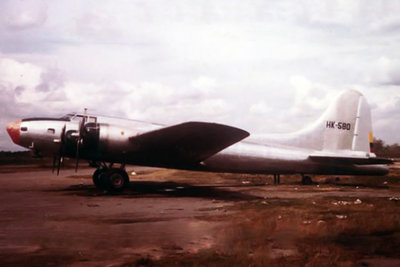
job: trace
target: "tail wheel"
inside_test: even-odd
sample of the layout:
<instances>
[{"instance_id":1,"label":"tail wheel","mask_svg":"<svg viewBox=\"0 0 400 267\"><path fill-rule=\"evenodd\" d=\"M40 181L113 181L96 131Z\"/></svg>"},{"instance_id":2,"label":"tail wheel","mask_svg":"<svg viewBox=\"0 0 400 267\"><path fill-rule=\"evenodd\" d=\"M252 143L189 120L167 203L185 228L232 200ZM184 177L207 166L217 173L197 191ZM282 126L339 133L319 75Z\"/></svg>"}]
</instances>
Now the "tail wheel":
<instances>
[{"instance_id":1,"label":"tail wheel","mask_svg":"<svg viewBox=\"0 0 400 267\"><path fill-rule=\"evenodd\" d=\"M100 176L102 184L103 184L104 188L105 189L109 192L122 192L129 184L129 179L128 175L124 170L120 169L109 169L105 174Z\"/></svg>"},{"instance_id":2,"label":"tail wheel","mask_svg":"<svg viewBox=\"0 0 400 267\"><path fill-rule=\"evenodd\" d=\"M313 184L312 179L310 176L302 176L302 184L305 185L311 185Z\"/></svg>"}]
</instances>

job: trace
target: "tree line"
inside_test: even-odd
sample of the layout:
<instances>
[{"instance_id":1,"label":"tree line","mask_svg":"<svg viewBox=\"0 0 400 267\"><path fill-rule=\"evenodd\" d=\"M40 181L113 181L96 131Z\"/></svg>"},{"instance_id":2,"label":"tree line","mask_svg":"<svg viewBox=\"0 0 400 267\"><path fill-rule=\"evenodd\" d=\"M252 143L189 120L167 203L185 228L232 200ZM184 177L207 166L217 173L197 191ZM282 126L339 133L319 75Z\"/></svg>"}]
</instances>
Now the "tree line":
<instances>
[{"instance_id":1,"label":"tree line","mask_svg":"<svg viewBox=\"0 0 400 267\"><path fill-rule=\"evenodd\" d=\"M391 145L387 145L383 140L379 139L375 139L374 142L374 148L375 154L379 157L396 158L400 158L400 145L396 143Z\"/></svg>"}]
</instances>

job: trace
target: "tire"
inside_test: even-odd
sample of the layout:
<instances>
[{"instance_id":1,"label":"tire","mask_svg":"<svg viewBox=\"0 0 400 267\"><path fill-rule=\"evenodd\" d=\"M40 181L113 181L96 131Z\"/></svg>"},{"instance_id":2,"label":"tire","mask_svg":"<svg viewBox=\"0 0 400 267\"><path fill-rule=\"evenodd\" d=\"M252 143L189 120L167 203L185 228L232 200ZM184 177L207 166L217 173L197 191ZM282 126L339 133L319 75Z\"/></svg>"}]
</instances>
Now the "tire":
<instances>
[{"instance_id":1,"label":"tire","mask_svg":"<svg viewBox=\"0 0 400 267\"><path fill-rule=\"evenodd\" d=\"M119 193L123 191L129 184L129 178L127 174L124 170L120 169L112 169L108 171L104 174L105 175L100 176L104 189L111 193Z\"/></svg>"},{"instance_id":2,"label":"tire","mask_svg":"<svg viewBox=\"0 0 400 267\"><path fill-rule=\"evenodd\" d=\"M97 169L93 174L92 179L93 177L93 182L96 187L96 188L100 189L104 189L104 186L102 180L102 176L104 176L106 172L106 170L104 169Z\"/></svg>"}]
</instances>

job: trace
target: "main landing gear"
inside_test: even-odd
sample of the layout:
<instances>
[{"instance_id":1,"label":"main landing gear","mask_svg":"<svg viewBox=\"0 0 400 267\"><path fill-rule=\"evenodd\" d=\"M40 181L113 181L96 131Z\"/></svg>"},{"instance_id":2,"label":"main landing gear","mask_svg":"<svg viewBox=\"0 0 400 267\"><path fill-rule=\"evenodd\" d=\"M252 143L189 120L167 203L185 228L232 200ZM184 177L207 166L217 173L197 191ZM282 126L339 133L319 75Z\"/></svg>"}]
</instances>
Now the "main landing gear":
<instances>
[{"instance_id":1,"label":"main landing gear","mask_svg":"<svg viewBox=\"0 0 400 267\"><path fill-rule=\"evenodd\" d=\"M129 184L129 177L123 165L119 168L112 168L112 164L110 167L101 166L97 168L93 175L93 182L98 189L102 189L107 191L111 193L118 193L123 191Z\"/></svg>"}]
</instances>

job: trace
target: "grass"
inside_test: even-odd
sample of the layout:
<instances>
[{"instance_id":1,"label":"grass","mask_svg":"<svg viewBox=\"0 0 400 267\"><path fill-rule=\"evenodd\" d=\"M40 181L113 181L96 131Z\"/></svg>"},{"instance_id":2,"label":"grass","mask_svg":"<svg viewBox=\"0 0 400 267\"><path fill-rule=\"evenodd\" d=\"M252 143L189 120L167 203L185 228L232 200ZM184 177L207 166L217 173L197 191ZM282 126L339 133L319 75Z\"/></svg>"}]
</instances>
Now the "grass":
<instances>
[{"instance_id":1,"label":"grass","mask_svg":"<svg viewBox=\"0 0 400 267\"><path fill-rule=\"evenodd\" d=\"M355 204L356 198L339 198L325 197L317 200L307 199L296 200L290 199L273 199L252 201L239 203L230 208L235 211L229 218L230 223L219 231L217 235L217 245L211 249L200 251L195 254L171 255L158 261L152 261L150 266L284 266L292 265L297 266L350 266L359 265L364 259L373 257L398 258L400 251L400 203L384 198L361 198L361 204ZM345 219L340 219L336 215L345 215ZM333 204L338 202L342 204L337 205Z\"/></svg>"}]
</instances>

